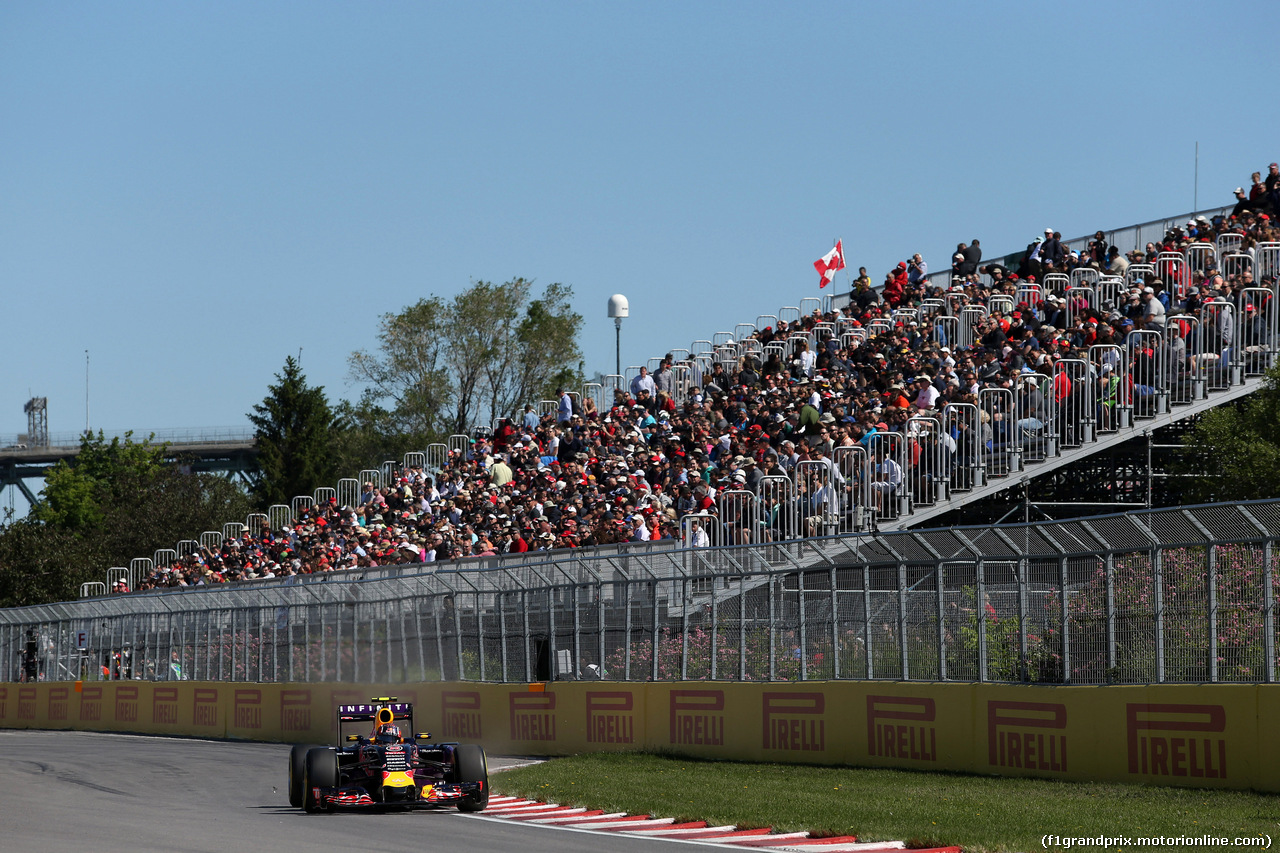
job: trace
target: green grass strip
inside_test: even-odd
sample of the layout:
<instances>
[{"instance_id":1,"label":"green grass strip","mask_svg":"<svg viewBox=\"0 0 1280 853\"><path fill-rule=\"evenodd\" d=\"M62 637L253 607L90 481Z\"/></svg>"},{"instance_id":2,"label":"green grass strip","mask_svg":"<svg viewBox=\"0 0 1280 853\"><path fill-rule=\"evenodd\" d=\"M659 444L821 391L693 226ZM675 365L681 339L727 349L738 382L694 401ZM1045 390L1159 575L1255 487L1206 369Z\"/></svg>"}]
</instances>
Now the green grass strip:
<instances>
[{"instance_id":1,"label":"green grass strip","mask_svg":"<svg viewBox=\"0 0 1280 853\"><path fill-rule=\"evenodd\" d=\"M497 793L591 808L753 828L771 826L778 832L807 830L824 835L856 835L862 841L905 840L912 846L960 845L969 853L1042 850L1041 836L1254 836L1267 833L1280 840L1280 797L1246 792L977 776L962 774L709 761L645 754L596 753L565 758L494 774L493 787Z\"/></svg>"}]
</instances>

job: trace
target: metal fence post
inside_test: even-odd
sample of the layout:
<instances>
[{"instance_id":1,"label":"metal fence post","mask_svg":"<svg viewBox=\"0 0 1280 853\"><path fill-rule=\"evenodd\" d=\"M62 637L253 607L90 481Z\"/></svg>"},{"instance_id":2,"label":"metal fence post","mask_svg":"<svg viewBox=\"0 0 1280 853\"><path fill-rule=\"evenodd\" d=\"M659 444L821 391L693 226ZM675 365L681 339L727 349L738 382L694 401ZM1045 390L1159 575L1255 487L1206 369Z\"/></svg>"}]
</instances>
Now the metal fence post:
<instances>
[{"instance_id":1,"label":"metal fence post","mask_svg":"<svg viewBox=\"0 0 1280 853\"><path fill-rule=\"evenodd\" d=\"M1153 548L1150 553L1152 569L1153 597L1155 625L1156 683L1163 683L1165 678L1164 609L1163 604L1162 549Z\"/></svg>"},{"instance_id":2,"label":"metal fence post","mask_svg":"<svg viewBox=\"0 0 1280 853\"><path fill-rule=\"evenodd\" d=\"M1218 682L1218 674L1217 585L1216 547L1213 542L1208 542L1206 547L1207 603L1208 649L1208 673L1210 682Z\"/></svg>"},{"instance_id":3,"label":"metal fence post","mask_svg":"<svg viewBox=\"0 0 1280 853\"><path fill-rule=\"evenodd\" d=\"M319 675L319 682L325 682L328 680L328 667L327 648L328 646L326 618L328 607L326 603L319 604L320 618L320 639L319 654L320 658Z\"/></svg>"},{"instance_id":4,"label":"metal fence post","mask_svg":"<svg viewBox=\"0 0 1280 853\"><path fill-rule=\"evenodd\" d=\"M422 614L423 598L420 594L412 597L413 619L415 642L418 654L418 669L417 678L425 681L427 677L427 667L425 657L425 649L423 641Z\"/></svg>"},{"instance_id":5,"label":"metal fence post","mask_svg":"<svg viewBox=\"0 0 1280 853\"><path fill-rule=\"evenodd\" d=\"M718 677L718 633L719 629L718 620L718 601L716 595L715 580L713 576L711 583L711 596L710 607L711 625L710 648L710 679L715 681Z\"/></svg>"},{"instance_id":6,"label":"metal fence post","mask_svg":"<svg viewBox=\"0 0 1280 853\"><path fill-rule=\"evenodd\" d=\"M659 581L655 579L652 583L652 624L653 652L651 663L651 681L658 681L660 648L659 639L660 626L659 621Z\"/></svg>"},{"instance_id":7,"label":"metal fence post","mask_svg":"<svg viewBox=\"0 0 1280 853\"><path fill-rule=\"evenodd\" d=\"M936 565L935 572L936 590L937 632L938 654L939 658L938 671L939 680L946 681L948 676L946 656L947 652L945 613L945 576L944 563L940 561Z\"/></svg>"},{"instance_id":8,"label":"metal fence post","mask_svg":"<svg viewBox=\"0 0 1280 853\"><path fill-rule=\"evenodd\" d=\"M599 668L598 678L605 678L606 641L605 636L606 612L604 603L603 582L597 577L595 588L597 611L597 620L596 625L597 635L598 657L597 664Z\"/></svg>"},{"instance_id":9,"label":"metal fence post","mask_svg":"<svg viewBox=\"0 0 1280 853\"><path fill-rule=\"evenodd\" d=\"M483 613L479 590L473 593L475 600L477 647L479 662L479 681L486 681L485 644ZM575 606L574 613L576 625L577 610ZM576 660L576 632L575 634L575 664Z\"/></svg>"},{"instance_id":10,"label":"metal fence post","mask_svg":"<svg viewBox=\"0 0 1280 853\"><path fill-rule=\"evenodd\" d=\"M805 585L805 572L802 570L797 572L798 582L799 612L800 673L800 680L808 681L808 665L807 622Z\"/></svg>"},{"instance_id":11,"label":"metal fence post","mask_svg":"<svg viewBox=\"0 0 1280 853\"><path fill-rule=\"evenodd\" d=\"M256 680L261 681L265 681L264 665L265 661L265 629L263 623L264 608L256 608L257 619L258 659L258 676ZM274 647L274 629L273 631L273 649ZM273 680L275 674L273 666Z\"/></svg>"},{"instance_id":12,"label":"metal fence post","mask_svg":"<svg viewBox=\"0 0 1280 853\"><path fill-rule=\"evenodd\" d=\"M399 617L398 621L401 632L401 662L402 668L400 681L405 682L418 679L411 679L410 674L409 653L408 649L409 643L409 636L407 622L407 615L405 611L403 603L397 603L397 608Z\"/></svg>"},{"instance_id":13,"label":"metal fence post","mask_svg":"<svg viewBox=\"0 0 1280 853\"><path fill-rule=\"evenodd\" d=\"M747 644L746 635L747 615L746 598L745 575L741 575L739 581L739 681L745 681L747 674Z\"/></svg>"},{"instance_id":14,"label":"metal fence post","mask_svg":"<svg viewBox=\"0 0 1280 853\"><path fill-rule=\"evenodd\" d=\"M837 680L841 678L840 663L840 640L837 580L837 570L833 563L830 570L831 604L830 602L831 617L832 665L832 678Z\"/></svg>"},{"instance_id":15,"label":"metal fence post","mask_svg":"<svg viewBox=\"0 0 1280 853\"><path fill-rule=\"evenodd\" d=\"M624 680L631 681L631 655L632 633L631 623L632 619L632 586L635 581L629 578L624 583L624 603L625 607L624 624ZM652 652L656 654L656 647Z\"/></svg>"},{"instance_id":16,"label":"metal fence post","mask_svg":"<svg viewBox=\"0 0 1280 853\"><path fill-rule=\"evenodd\" d=\"M1059 562L1061 623L1063 683L1071 683L1071 648L1069 604L1069 596L1067 578L1067 557L1060 557Z\"/></svg>"},{"instance_id":17,"label":"metal fence post","mask_svg":"<svg viewBox=\"0 0 1280 853\"><path fill-rule=\"evenodd\" d=\"M687 668L688 664L688 647L689 613L688 607L689 601L689 582L686 576L682 581L682 623L681 646L681 657L680 680L687 680L688 676Z\"/></svg>"},{"instance_id":18,"label":"metal fence post","mask_svg":"<svg viewBox=\"0 0 1280 853\"><path fill-rule=\"evenodd\" d=\"M445 655L443 637L442 613L444 606L450 599L448 594L438 594L432 598L432 616L435 629L436 653L436 661L439 671L439 679L443 681L447 680L445 662ZM528 632L527 611L527 600L526 603L526 636ZM526 680L532 681L531 674ZM526 662L529 657L526 653Z\"/></svg>"},{"instance_id":19,"label":"metal fence post","mask_svg":"<svg viewBox=\"0 0 1280 853\"><path fill-rule=\"evenodd\" d=\"M987 599L984 562L982 558L975 560L976 604L975 611L978 617L977 633L978 637L978 681L983 682L988 680L987 619L985 604Z\"/></svg>"},{"instance_id":20,"label":"metal fence post","mask_svg":"<svg viewBox=\"0 0 1280 853\"><path fill-rule=\"evenodd\" d=\"M500 656L501 674L501 681L504 683L508 681L508 639L505 600L506 594L500 591L495 594L496 607L499 617L501 652Z\"/></svg>"},{"instance_id":21,"label":"metal fence post","mask_svg":"<svg viewBox=\"0 0 1280 853\"><path fill-rule=\"evenodd\" d=\"M532 645L532 635L529 617L528 589L522 588L520 592L522 604L523 642L525 669L525 682L532 682L534 677L532 657L530 653ZM444 680L442 657L441 659L441 679Z\"/></svg>"},{"instance_id":22,"label":"metal fence post","mask_svg":"<svg viewBox=\"0 0 1280 853\"><path fill-rule=\"evenodd\" d=\"M1029 682L1027 627L1027 606L1029 561L1024 557L1018 560L1018 608L1019 630L1019 669L1020 681Z\"/></svg>"},{"instance_id":23,"label":"metal fence post","mask_svg":"<svg viewBox=\"0 0 1280 853\"><path fill-rule=\"evenodd\" d=\"M1118 664L1117 641L1117 620L1115 604L1115 561L1113 552L1107 552L1105 562L1105 576L1107 648L1107 665L1110 673L1114 673Z\"/></svg>"},{"instance_id":24,"label":"metal fence post","mask_svg":"<svg viewBox=\"0 0 1280 853\"><path fill-rule=\"evenodd\" d=\"M874 678L872 631L870 579L870 565L864 562L862 568L864 627L865 677L869 680Z\"/></svg>"},{"instance_id":25,"label":"metal fence post","mask_svg":"<svg viewBox=\"0 0 1280 853\"><path fill-rule=\"evenodd\" d=\"M463 652L463 640L460 610L459 593L455 590L451 596L453 604L452 610L456 644L456 652L459 680L466 680L466 675ZM549 611L552 622L552 651L551 674L554 681L554 617L553 612L554 602L551 601L552 607Z\"/></svg>"},{"instance_id":26,"label":"metal fence post","mask_svg":"<svg viewBox=\"0 0 1280 853\"><path fill-rule=\"evenodd\" d=\"M1274 609L1275 595L1272 561L1272 543L1269 539L1263 545L1264 565L1263 579L1264 587L1263 609L1264 621L1265 676L1268 683L1276 682L1276 655Z\"/></svg>"},{"instance_id":27,"label":"metal fence post","mask_svg":"<svg viewBox=\"0 0 1280 853\"><path fill-rule=\"evenodd\" d=\"M340 601L335 603L336 619L334 638L335 664L334 671L334 680L339 682L343 680L342 669L342 629L344 620L343 615L345 608L344 604Z\"/></svg>"},{"instance_id":28,"label":"metal fence post","mask_svg":"<svg viewBox=\"0 0 1280 853\"><path fill-rule=\"evenodd\" d=\"M219 610L218 641L218 681L226 681L225 665L226 655L224 652L225 642L225 633L221 616L223 611ZM228 615L227 619L234 628L234 610L227 610ZM234 649L232 653L234 656Z\"/></svg>"},{"instance_id":29,"label":"metal fence post","mask_svg":"<svg viewBox=\"0 0 1280 853\"><path fill-rule=\"evenodd\" d=\"M582 671L581 658L581 643L580 639L581 623L579 608L580 587L575 583L568 588L573 597L573 664L575 677L579 677Z\"/></svg>"},{"instance_id":30,"label":"metal fence post","mask_svg":"<svg viewBox=\"0 0 1280 853\"><path fill-rule=\"evenodd\" d=\"M769 681L775 681L777 677L776 640L777 611L776 598L776 579L771 575L768 580L769 638L768 650L769 656Z\"/></svg>"},{"instance_id":31,"label":"metal fence post","mask_svg":"<svg viewBox=\"0 0 1280 853\"><path fill-rule=\"evenodd\" d=\"M906 594L907 586L906 562L897 562L898 576L898 633L901 673L901 677L904 681L910 679L908 645L907 608Z\"/></svg>"}]
</instances>

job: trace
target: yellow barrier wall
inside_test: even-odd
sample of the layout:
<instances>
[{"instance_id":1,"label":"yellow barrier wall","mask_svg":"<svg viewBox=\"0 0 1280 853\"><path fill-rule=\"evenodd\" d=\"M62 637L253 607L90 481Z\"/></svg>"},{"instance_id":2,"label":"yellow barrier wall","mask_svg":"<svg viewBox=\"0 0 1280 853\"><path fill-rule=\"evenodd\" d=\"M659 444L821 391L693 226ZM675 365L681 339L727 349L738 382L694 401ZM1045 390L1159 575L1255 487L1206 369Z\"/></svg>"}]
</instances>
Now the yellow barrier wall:
<instances>
[{"instance_id":1,"label":"yellow barrier wall","mask_svg":"<svg viewBox=\"0 0 1280 853\"><path fill-rule=\"evenodd\" d=\"M528 685L463 683L297 685L121 682L0 684L0 727L134 732L287 742L332 742L335 737L335 706L389 694L416 705L415 727L439 740L481 742L490 752L553 755L593 751L658 750L709 758L942 770L1074 780L1101 780L1280 791L1280 685L1180 685L1055 687L901 682L812 682L803 684L566 682Z\"/></svg>"}]
</instances>

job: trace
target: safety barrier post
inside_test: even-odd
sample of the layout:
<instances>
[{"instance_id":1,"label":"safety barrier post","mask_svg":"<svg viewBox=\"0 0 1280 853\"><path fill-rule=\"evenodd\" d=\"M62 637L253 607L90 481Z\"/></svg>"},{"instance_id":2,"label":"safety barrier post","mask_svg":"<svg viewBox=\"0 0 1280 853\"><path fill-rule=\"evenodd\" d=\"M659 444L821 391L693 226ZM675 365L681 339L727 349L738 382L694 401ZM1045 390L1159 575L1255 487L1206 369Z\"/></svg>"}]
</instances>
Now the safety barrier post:
<instances>
[{"instance_id":1,"label":"safety barrier post","mask_svg":"<svg viewBox=\"0 0 1280 853\"><path fill-rule=\"evenodd\" d=\"M949 489L953 492L970 491L985 485L985 446L983 425L978 406L972 403L952 403L945 406L942 413L942 435L954 445Z\"/></svg>"},{"instance_id":2,"label":"safety barrier post","mask_svg":"<svg viewBox=\"0 0 1280 853\"><path fill-rule=\"evenodd\" d=\"M1015 396L1012 389L995 387L979 388L978 399L979 416L982 426L983 471L987 477L1004 477L1022 470L1021 461L1021 445L1016 420Z\"/></svg>"},{"instance_id":3,"label":"safety barrier post","mask_svg":"<svg viewBox=\"0 0 1280 853\"><path fill-rule=\"evenodd\" d=\"M1064 448L1076 448L1094 440L1093 427L1094 394L1096 387L1091 380L1089 364L1081 359L1061 359L1053 364L1053 391L1056 411L1059 420L1057 432L1060 446Z\"/></svg>"}]
</instances>

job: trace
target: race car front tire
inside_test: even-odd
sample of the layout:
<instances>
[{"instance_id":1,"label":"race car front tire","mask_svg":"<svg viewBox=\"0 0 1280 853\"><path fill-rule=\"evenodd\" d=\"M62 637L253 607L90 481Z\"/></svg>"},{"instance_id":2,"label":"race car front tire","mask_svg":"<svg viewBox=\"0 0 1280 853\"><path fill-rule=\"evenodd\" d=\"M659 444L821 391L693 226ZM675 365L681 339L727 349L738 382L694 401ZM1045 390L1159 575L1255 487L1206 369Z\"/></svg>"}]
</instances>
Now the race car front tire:
<instances>
[{"instance_id":1,"label":"race car front tire","mask_svg":"<svg viewBox=\"0 0 1280 853\"><path fill-rule=\"evenodd\" d=\"M306 753L305 768L305 782L303 808L311 814L326 808L316 795L319 788L336 788L339 784L338 760L336 752L327 748L314 748Z\"/></svg>"},{"instance_id":2,"label":"race car front tire","mask_svg":"<svg viewBox=\"0 0 1280 853\"><path fill-rule=\"evenodd\" d=\"M454 759L456 780L460 783L473 782L481 783L480 793L463 797L458 804L458 809L463 812L479 812L487 806L489 799L489 786L486 757L482 747L472 744L461 744L454 748Z\"/></svg>"},{"instance_id":3,"label":"race car front tire","mask_svg":"<svg viewBox=\"0 0 1280 853\"><path fill-rule=\"evenodd\" d=\"M304 798L306 775L306 756L311 749L320 748L315 744L297 744L292 747L289 760L288 793L290 806L301 808L304 804Z\"/></svg>"}]
</instances>

